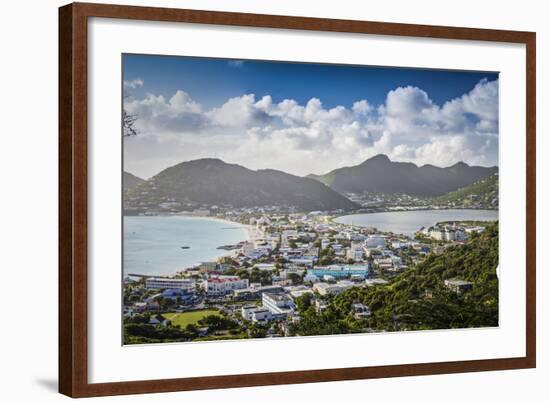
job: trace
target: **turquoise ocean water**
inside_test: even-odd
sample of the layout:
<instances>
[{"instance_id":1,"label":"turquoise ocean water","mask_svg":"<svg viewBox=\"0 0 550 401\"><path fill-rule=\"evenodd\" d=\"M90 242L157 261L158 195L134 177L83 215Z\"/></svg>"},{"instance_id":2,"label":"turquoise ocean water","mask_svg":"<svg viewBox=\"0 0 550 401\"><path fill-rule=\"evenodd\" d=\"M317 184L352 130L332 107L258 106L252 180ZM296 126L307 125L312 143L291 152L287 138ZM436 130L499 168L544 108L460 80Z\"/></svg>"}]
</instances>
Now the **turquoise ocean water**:
<instances>
[{"instance_id":1,"label":"turquoise ocean water","mask_svg":"<svg viewBox=\"0 0 550 401\"><path fill-rule=\"evenodd\" d=\"M129 273L164 275L172 274L201 262L211 261L228 253L224 250L216 250L218 246L237 243L248 238L245 228L227 222L206 219L178 216L124 216L123 270L125 275ZM182 249L181 246L189 246L189 249Z\"/></svg>"}]
</instances>

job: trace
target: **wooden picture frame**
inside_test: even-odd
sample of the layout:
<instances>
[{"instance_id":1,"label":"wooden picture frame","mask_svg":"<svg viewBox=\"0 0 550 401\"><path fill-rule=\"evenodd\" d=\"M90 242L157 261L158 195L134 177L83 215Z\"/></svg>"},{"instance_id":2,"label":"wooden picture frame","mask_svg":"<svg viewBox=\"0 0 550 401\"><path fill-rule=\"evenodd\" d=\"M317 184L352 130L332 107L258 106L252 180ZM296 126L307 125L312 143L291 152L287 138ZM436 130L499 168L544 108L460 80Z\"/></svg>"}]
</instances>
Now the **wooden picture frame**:
<instances>
[{"instance_id":1,"label":"wooden picture frame","mask_svg":"<svg viewBox=\"0 0 550 401\"><path fill-rule=\"evenodd\" d=\"M536 364L536 187L535 131L536 109L535 63L536 33L495 30L357 21L174 9L79 3L74 3L59 8L59 392L72 397L81 397L270 385L319 382L511 369L535 368ZM526 124L527 142L526 167L527 172L526 213L526 285L526 357L483 360L332 369L155 380L100 383L88 383L88 353L87 346L88 312L87 289L88 225L87 109L88 49L87 23L90 17L227 25L246 27L261 27L318 31L464 40L517 43L526 45Z\"/></svg>"}]
</instances>

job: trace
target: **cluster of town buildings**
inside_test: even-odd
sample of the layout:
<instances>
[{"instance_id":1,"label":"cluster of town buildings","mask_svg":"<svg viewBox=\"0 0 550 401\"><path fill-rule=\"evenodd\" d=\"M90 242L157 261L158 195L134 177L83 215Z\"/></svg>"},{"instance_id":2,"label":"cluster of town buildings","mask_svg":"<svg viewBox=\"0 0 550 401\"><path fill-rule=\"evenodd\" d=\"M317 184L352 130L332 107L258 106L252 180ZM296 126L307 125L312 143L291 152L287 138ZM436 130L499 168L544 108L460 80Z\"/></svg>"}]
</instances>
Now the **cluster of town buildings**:
<instances>
[{"instance_id":1,"label":"cluster of town buildings","mask_svg":"<svg viewBox=\"0 0 550 401\"><path fill-rule=\"evenodd\" d=\"M429 253L437 251L439 245L429 244L401 235L382 234L373 229L341 225L314 213L290 215L265 215L249 218L247 224L254 227L250 240L231 245L232 253L216 262L206 262L180 272L175 277L149 277L144 280L144 289L154 295L125 306L125 314L159 310L159 297L171 299L177 311L203 308L207 305L238 303L240 309L232 308L233 312L249 322L261 324L276 321L290 321L298 319L296 299L305 294L310 294L317 310L324 310L328 298L356 286L386 285L388 278L403 271ZM449 224L443 224L423 229L422 234L439 241L461 241L473 232L480 231L484 228ZM448 279L444 284L451 291L461 293L471 289L471 283ZM370 315L369 307L357 303L352 306L355 318L364 318ZM250 274L243 273L259 272L268 278L267 283L250 282ZM127 283L136 282L127 277Z\"/></svg>"}]
</instances>

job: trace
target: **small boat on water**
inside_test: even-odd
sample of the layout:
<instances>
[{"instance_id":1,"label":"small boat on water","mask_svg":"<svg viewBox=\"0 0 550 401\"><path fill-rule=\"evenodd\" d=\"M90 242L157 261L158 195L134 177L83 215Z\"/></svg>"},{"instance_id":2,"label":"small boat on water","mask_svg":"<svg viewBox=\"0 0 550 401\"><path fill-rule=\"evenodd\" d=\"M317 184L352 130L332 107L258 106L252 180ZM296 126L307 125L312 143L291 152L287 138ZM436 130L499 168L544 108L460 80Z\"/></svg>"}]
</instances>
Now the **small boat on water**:
<instances>
[{"instance_id":1,"label":"small boat on water","mask_svg":"<svg viewBox=\"0 0 550 401\"><path fill-rule=\"evenodd\" d=\"M238 246L236 245L221 245L223 246L219 246L215 249L222 250L233 250L238 248Z\"/></svg>"},{"instance_id":2,"label":"small boat on water","mask_svg":"<svg viewBox=\"0 0 550 401\"><path fill-rule=\"evenodd\" d=\"M181 246L181 249L190 249L190 246Z\"/></svg>"}]
</instances>

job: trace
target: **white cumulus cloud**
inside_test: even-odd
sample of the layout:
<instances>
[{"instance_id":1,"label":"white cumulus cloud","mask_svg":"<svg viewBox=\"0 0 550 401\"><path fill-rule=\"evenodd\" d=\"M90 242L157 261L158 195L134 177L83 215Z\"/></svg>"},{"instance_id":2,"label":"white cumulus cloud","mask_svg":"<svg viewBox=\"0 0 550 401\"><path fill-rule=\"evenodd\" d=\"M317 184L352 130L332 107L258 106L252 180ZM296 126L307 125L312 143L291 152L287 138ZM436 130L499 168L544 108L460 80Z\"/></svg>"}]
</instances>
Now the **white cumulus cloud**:
<instances>
[{"instance_id":1,"label":"white cumulus cloud","mask_svg":"<svg viewBox=\"0 0 550 401\"><path fill-rule=\"evenodd\" d=\"M440 105L433 102L424 90L413 86L397 87L388 93L383 104L376 107L368 101L368 95L352 104L350 108L339 106L328 108L324 106L321 99L311 98L303 105L291 98L275 103L271 96L257 97L251 93L228 99L219 106L206 110L185 91L179 89L169 100L160 95L146 94L142 99L126 99L125 108L138 117L136 124L140 135L125 140L125 161L128 169L146 177L156 174L162 169L178 162L204 157L216 157L254 169L273 168L300 175L325 173L335 168L357 164L379 153L387 154L392 160L446 166L461 161L471 164L496 165L498 160L498 81L481 80L471 91Z\"/></svg>"},{"instance_id":2,"label":"white cumulus cloud","mask_svg":"<svg viewBox=\"0 0 550 401\"><path fill-rule=\"evenodd\" d=\"M136 79L132 80L126 80L123 82L124 88L127 88L134 89L142 87L144 85L144 81L141 79Z\"/></svg>"}]
</instances>

